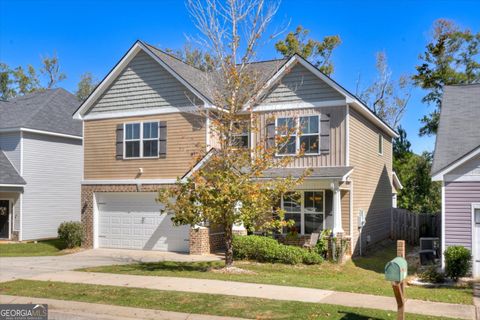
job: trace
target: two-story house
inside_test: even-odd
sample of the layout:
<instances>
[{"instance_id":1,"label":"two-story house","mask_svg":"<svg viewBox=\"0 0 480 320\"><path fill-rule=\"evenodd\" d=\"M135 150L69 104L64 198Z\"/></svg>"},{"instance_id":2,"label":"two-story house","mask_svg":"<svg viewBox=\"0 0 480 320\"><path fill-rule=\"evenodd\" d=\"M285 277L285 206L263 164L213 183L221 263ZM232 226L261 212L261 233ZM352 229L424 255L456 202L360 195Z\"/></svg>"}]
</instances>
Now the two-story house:
<instances>
[{"instance_id":1,"label":"two-story house","mask_svg":"<svg viewBox=\"0 0 480 320\"><path fill-rule=\"evenodd\" d=\"M441 111L432 168L432 180L442 182L442 251L451 246L463 246L472 252L472 272L475 277L480 277L480 130L478 122L480 115L480 84L470 84L466 85L446 86L443 93ZM444 267L444 258L442 254L442 267Z\"/></svg>"},{"instance_id":2,"label":"two-story house","mask_svg":"<svg viewBox=\"0 0 480 320\"><path fill-rule=\"evenodd\" d=\"M80 186L83 165L82 158L82 123L71 116L78 107L79 103L75 96L63 89L44 90L0 102L0 239L21 240L33 240L57 237L57 228L63 221L80 221Z\"/></svg>"},{"instance_id":3,"label":"two-story house","mask_svg":"<svg viewBox=\"0 0 480 320\"><path fill-rule=\"evenodd\" d=\"M172 184L195 167L192 159L200 146L210 148L215 144L215 138L209 130L208 119L193 111L198 107L215 108L203 72L150 45L137 41L78 110L73 117L84 121L84 173L82 185L82 220L85 224L87 236L86 245L92 247L125 248L177 251L196 253L200 252L198 241L210 241L219 235L213 231L207 239L199 240L188 226L174 227L166 214L160 214L161 204L155 202L156 191ZM259 141L270 141L281 127L303 127L291 139L286 147L278 151L278 156L296 154L302 145L308 144L305 154L283 169L270 169L265 174L265 178L301 174L305 168L312 168L312 173L298 189L301 199L294 199L286 195L282 201L288 219L295 220L299 234L307 236L313 232L327 228L351 238L355 251L363 243L373 243L388 237L390 229L390 213L394 191L392 179L392 139L398 135L359 100L300 56L296 55L288 59L259 62L252 64L265 77L264 84L253 107L260 130L246 133L244 138L252 148ZM363 229L358 225L363 220L358 217L364 217Z\"/></svg>"}]
</instances>

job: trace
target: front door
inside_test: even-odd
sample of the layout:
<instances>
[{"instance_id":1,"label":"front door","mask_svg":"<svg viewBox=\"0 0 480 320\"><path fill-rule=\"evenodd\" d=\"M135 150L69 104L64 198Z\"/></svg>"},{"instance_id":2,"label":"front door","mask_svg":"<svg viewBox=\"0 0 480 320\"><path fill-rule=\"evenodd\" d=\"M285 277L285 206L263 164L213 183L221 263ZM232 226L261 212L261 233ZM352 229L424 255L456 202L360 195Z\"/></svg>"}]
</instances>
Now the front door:
<instances>
[{"instance_id":1,"label":"front door","mask_svg":"<svg viewBox=\"0 0 480 320\"><path fill-rule=\"evenodd\" d=\"M9 236L9 224L10 208L10 204L9 200L0 200L0 238L8 238Z\"/></svg>"},{"instance_id":2,"label":"front door","mask_svg":"<svg viewBox=\"0 0 480 320\"><path fill-rule=\"evenodd\" d=\"M473 272L475 277L480 277L480 208L475 208L474 211L474 237L475 245L473 246L474 250L475 250L473 254L474 256Z\"/></svg>"}]
</instances>

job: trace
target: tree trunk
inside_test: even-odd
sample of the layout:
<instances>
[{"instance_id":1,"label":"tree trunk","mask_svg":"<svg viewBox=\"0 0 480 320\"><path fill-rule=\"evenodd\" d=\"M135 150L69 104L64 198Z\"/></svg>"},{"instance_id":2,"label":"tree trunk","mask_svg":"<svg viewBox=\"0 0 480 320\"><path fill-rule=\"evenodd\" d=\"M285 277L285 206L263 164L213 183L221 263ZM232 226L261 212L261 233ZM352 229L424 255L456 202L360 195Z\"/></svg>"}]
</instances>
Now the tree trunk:
<instances>
[{"instance_id":1,"label":"tree trunk","mask_svg":"<svg viewBox=\"0 0 480 320\"><path fill-rule=\"evenodd\" d=\"M231 267L233 264L233 242L232 244L233 237L233 229L232 225L225 225L224 228L225 248L225 267Z\"/></svg>"}]
</instances>

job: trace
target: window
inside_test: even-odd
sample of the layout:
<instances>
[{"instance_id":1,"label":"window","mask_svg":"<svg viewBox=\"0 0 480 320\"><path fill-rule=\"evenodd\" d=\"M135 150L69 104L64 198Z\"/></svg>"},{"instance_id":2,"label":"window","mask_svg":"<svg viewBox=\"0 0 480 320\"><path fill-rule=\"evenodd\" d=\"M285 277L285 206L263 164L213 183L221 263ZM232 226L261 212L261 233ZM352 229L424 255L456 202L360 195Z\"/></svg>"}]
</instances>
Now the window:
<instances>
[{"instance_id":1,"label":"window","mask_svg":"<svg viewBox=\"0 0 480 320\"><path fill-rule=\"evenodd\" d=\"M233 145L239 148L248 148L249 144L249 127L248 122L240 122L234 124Z\"/></svg>"},{"instance_id":2,"label":"window","mask_svg":"<svg viewBox=\"0 0 480 320\"><path fill-rule=\"evenodd\" d=\"M319 154L319 142L320 138L319 133L319 116L306 116L304 117L300 117L300 147L303 147L305 154Z\"/></svg>"},{"instance_id":3,"label":"window","mask_svg":"<svg viewBox=\"0 0 480 320\"><path fill-rule=\"evenodd\" d=\"M297 153L296 140L297 137L296 132L296 127L297 127L295 118L278 118L276 124L277 134L282 137L288 137L287 141L283 141L278 151L278 154L285 155L293 155Z\"/></svg>"},{"instance_id":4,"label":"window","mask_svg":"<svg viewBox=\"0 0 480 320\"><path fill-rule=\"evenodd\" d=\"M158 157L159 129L158 122L147 122L143 123L128 123L124 125L124 135L125 158Z\"/></svg>"},{"instance_id":5,"label":"window","mask_svg":"<svg viewBox=\"0 0 480 320\"><path fill-rule=\"evenodd\" d=\"M381 156L383 153L383 138L382 134L378 134L378 152Z\"/></svg>"},{"instance_id":6,"label":"window","mask_svg":"<svg viewBox=\"0 0 480 320\"><path fill-rule=\"evenodd\" d=\"M301 234L309 234L320 231L324 229L325 216L324 215L324 206L325 196L324 191L300 191L293 193L286 193L282 200L282 209L285 210L285 220L294 220L296 229Z\"/></svg>"},{"instance_id":7,"label":"window","mask_svg":"<svg viewBox=\"0 0 480 320\"><path fill-rule=\"evenodd\" d=\"M146 123L143 123L143 157L158 157L158 136L159 132L158 127L158 122L150 122Z\"/></svg>"},{"instance_id":8,"label":"window","mask_svg":"<svg viewBox=\"0 0 480 320\"><path fill-rule=\"evenodd\" d=\"M316 116L303 116L298 119L294 118L278 118L276 125L278 135L284 137L288 136L288 140L283 142L277 153L280 155L294 155L298 153L303 146L305 154L319 154L319 148L320 135L319 124L319 116L315 115Z\"/></svg>"},{"instance_id":9,"label":"window","mask_svg":"<svg viewBox=\"0 0 480 320\"><path fill-rule=\"evenodd\" d=\"M125 124L125 157L128 158L133 158L140 157L140 123L133 123L129 124Z\"/></svg>"}]
</instances>

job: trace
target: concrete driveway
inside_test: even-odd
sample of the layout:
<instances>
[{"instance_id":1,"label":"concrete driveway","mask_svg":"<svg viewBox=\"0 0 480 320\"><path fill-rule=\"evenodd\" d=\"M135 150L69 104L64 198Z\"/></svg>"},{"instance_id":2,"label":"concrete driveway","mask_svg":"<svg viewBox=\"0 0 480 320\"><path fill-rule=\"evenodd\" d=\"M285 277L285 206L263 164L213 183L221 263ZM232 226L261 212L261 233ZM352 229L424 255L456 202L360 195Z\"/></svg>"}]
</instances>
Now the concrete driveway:
<instances>
[{"instance_id":1,"label":"concrete driveway","mask_svg":"<svg viewBox=\"0 0 480 320\"><path fill-rule=\"evenodd\" d=\"M46 273L72 270L89 267L118 264L126 264L140 262L173 261L183 261L187 262L196 261L212 261L221 260L222 256L218 255L198 256L179 253L151 251L146 251L111 249L94 249L61 256L20 257L0 257L0 282L8 281L21 278L28 278Z\"/></svg>"}]
</instances>

